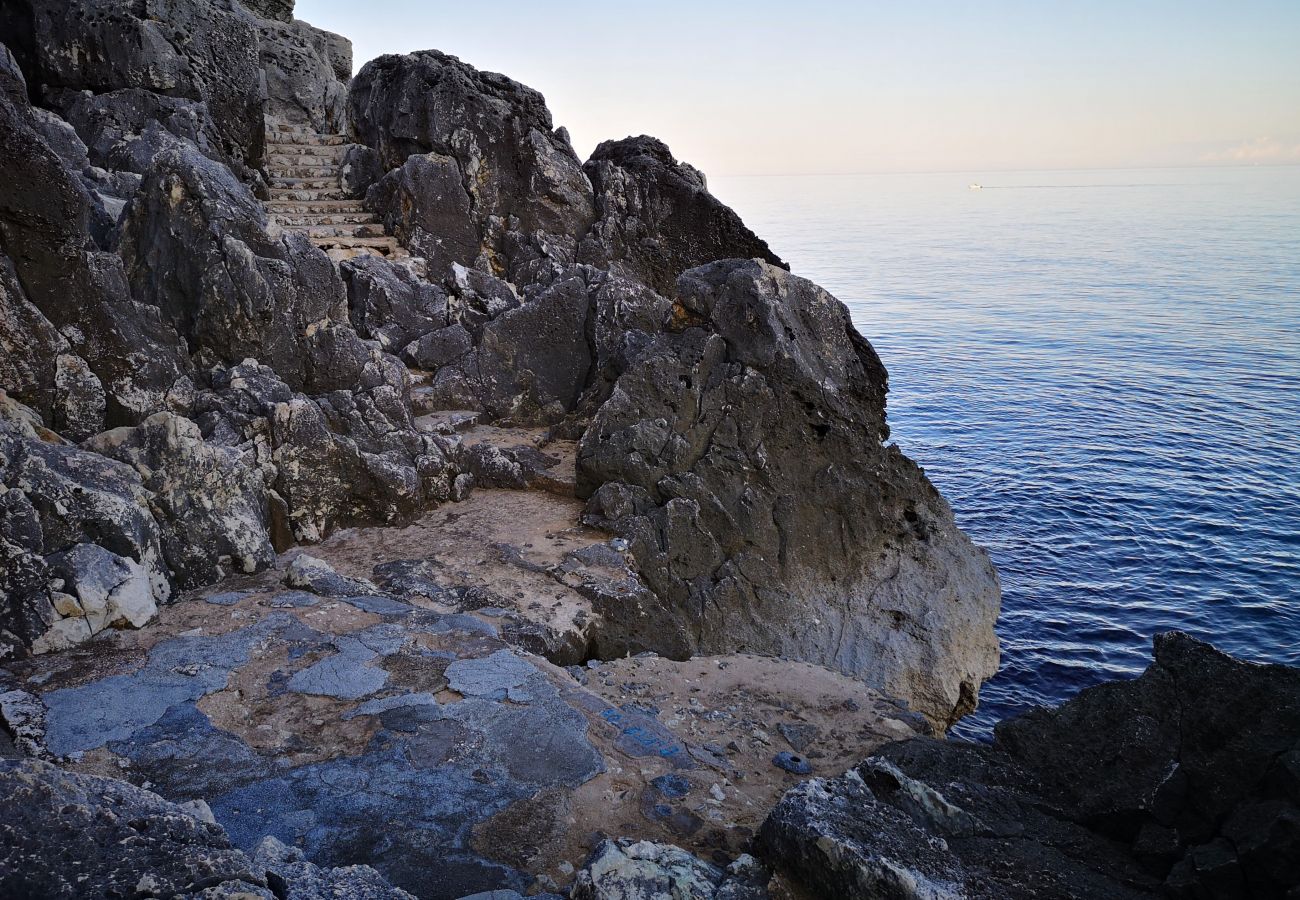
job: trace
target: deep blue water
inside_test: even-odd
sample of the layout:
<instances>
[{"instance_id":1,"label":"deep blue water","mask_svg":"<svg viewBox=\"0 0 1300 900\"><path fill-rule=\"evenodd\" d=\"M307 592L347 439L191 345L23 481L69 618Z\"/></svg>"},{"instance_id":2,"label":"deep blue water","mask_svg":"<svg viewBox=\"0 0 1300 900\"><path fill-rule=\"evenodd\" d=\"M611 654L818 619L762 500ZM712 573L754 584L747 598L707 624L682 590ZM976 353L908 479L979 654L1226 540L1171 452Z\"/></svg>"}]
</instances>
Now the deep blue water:
<instances>
[{"instance_id":1,"label":"deep blue water","mask_svg":"<svg viewBox=\"0 0 1300 900\"><path fill-rule=\"evenodd\" d=\"M951 503L961 526L992 554L1003 580L1002 671L982 689L980 710L957 728L964 737L986 736L993 722L1030 705L1059 701L1098 681L1131 676L1146 668L1153 633L1180 628L1245 658L1300 664L1300 167L1275 168L714 179L710 186L801 273L842 299L891 372L889 415L895 441L922 466Z\"/></svg>"}]
</instances>

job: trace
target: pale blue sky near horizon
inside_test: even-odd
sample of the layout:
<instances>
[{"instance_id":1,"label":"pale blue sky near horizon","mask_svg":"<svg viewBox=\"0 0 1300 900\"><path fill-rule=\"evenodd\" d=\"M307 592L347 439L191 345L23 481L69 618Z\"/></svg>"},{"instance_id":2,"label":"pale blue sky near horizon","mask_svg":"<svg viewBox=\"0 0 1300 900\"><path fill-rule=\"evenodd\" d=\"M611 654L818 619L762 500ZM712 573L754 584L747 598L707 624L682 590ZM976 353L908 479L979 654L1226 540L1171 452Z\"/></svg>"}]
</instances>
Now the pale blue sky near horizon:
<instances>
[{"instance_id":1,"label":"pale blue sky near horizon","mask_svg":"<svg viewBox=\"0 0 1300 900\"><path fill-rule=\"evenodd\" d=\"M557 125L566 125L584 159L600 140L651 133L710 175L809 174L1271 164L1300 164L1300 0L1061 2L936 0L922 4L807 0L794 10L770 0L612 4L590 0L442 4L419 0L297 0L297 17L352 39L357 67L380 54L435 48L530 85L545 94Z\"/></svg>"}]
</instances>

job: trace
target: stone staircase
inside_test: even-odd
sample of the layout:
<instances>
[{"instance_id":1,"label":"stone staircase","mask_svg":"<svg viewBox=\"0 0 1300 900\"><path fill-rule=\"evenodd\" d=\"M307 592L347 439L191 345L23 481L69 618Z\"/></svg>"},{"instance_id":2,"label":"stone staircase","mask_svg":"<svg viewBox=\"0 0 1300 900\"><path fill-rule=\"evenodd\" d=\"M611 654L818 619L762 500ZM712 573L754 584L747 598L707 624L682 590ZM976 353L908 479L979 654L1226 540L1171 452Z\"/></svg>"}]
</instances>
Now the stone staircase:
<instances>
[{"instance_id":1,"label":"stone staircase","mask_svg":"<svg viewBox=\"0 0 1300 900\"><path fill-rule=\"evenodd\" d=\"M270 200L265 204L271 222L285 230L305 233L316 246L326 251L333 260L340 261L362 255L373 255L393 260L414 260L395 238L388 236L376 216L365 209L361 201L349 198L341 182L343 157L348 139L342 134L320 134L303 125L268 120L266 170L270 180Z\"/></svg>"}]
</instances>

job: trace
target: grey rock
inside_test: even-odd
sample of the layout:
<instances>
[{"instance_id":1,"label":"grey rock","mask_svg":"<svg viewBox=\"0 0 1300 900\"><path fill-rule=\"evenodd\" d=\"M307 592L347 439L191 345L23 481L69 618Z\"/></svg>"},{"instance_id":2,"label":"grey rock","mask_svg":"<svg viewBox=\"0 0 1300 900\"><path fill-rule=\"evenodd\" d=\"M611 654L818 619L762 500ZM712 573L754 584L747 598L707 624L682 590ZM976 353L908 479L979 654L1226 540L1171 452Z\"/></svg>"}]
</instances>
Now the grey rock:
<instances>
[{"instance_id":1,"label":"grey rock","mask_svg":"<svg viewBox=\"0 0 1300 900\"><path fill-rule=\"evenodd\" d=\"M784 751L777 754L772 761L775 766L796 775L810 775L813 770L811 763L805 758L796 754Z\"/></svg>"},{"instance_id":2,"label":"grey rock","mask_svg":"<svg viewBox=\"0 0 1300 900\"><path fill-rule=\"evenodd\" d=\"M82 441L98 433L103 428L106 410L106 396L102 384L83 359L72 354L59 354L55 360L54 386L55 390L53 428L73 441Z\"/></svg>"},{"instance_id":3,"label":"grey rock","mask_svg":"<svg viewBox=\"0 0 1300 900\"><path fill-rule=\"evenodd\" d=\"M349 144L344 151L341 169L341 183L350 196L356 199L365 199L371 187L382 179L386 173L382 166L378 153L371 148L360 144Z\"/></svg>"},{"instance_id":4,"label":"grey rock","mask_svg":"<svg viewBox=\"0 0 1300 900\"><path fill-rule=\"evenodd\" d=\"M441 287L416 276L407 267L373 256L361 256L340 264L340 270L347 286L350 321L363 338L377 340L385 350L409 356L409 344L448 326L448 295Z\"/></svg>"},{"instance_id":5,"label":"grey rock","mask_svg":"<svg viewBox=\"0 0 1300 900\"><path fill-rule=\"evenodd\" d=\"M45 744L45 705L35 696L22 690L11 690L0 693L0 732L4 732L20 755L41 759L47 755Z\"/></svg>"},{"instance_id":6,"label":"grey rock","mask_svg":"<svg viewBox=\"0 0 1300 900\"><path fill-rule=\"evenodd\" d=\"M1139 679L1089 688L1057 709L1039 709L998 726L992 746L920 738L891 744L840 779L813 779L788 792L762 827L758 847L803 889L834 896L915 897L919 887L962 897L1104 898L1242 896L1284 896L1299 883L1300 791L1292 774L1300 737L1300 669L1238 662L1187 636L1174 633L1156 637L1154 662Z\"/></svg>"},{"instance_id":7,"label":"grey rock","mask_svg":"<svg viewBox=\"0 0 1300 900\"><path fill-rule=\"evenodd\" d=\"M601 143L583 168L594 186L598 220L580 246L579 260L644 283L662 294L671 295L679 275L689 269L722 259L759 259L782 268L789 268L730 209L710 194L701 172L675 159L665 144L654 138L643 136Z\"/></svg>"},{"instance_id":8,"label":"grey rock","mask_svg":"<svg viewBox=\"0 0 1300 900\"><path fill-rule=\"evenodd\" d=\"M295 557L288 567L284 580L287 585L306 589L322 596L331 597L344 597L377 592L377 588L368 581L348 578L340 575L325 561L304 553Z\"/></svg>"},{"instance_id":9,"label":"grey rock","mask_svg":"<svg viewBox=\"0 0 1300 900\"><path fill-rule=\"evenodd\" d=\"M428 370L436 370L454 363L465 357L473 348L472 336L463 326L456 324L426 334L417 340L410 343L402 352L402 358L409 363Z\"/></svg>"},{"instance_id":10,"label":"grey rock","mask_svg":"<svg viewBox=\"0 0 1300 900\"><path fill-rule=\"evenodd\" d=\"M252 897L285 900L326 900L343 896L360 900L411 900L411 895L390 885L370 867L360 866L324 870L306 861L301 854L268 839L251 858L233 846L220 826L193 815L193 807L173 804L152 793L114 779L67 773L45 762L0 760L0 893L7 897L42 897L79 898L144 895L235 900Z\"/></svg>"},{"instance_id":11,"label":"grey rock","mask_svg":"<svg viewBox=\"0 0 1300 900\"><path fill-rule=\"evenodd\" d=\"M161 529L163 552L175 583L183 590L212 583L233 572L254 573L272 564L276 556L267 527L269 503L261 474L244 460L241 451L205 443L199 427L191 420L162 411L133 428L118 429L98 435L84 446L132 466L140 475L145 488L151 492L150 508Z\"/></svg>"},{"instance_id":12,"label":"grey rock","mask_svg":"<svg viewBox=\"0 0 1300 900\"><path fill-rule=\"evenodd\" d=\"M295 0L241 0L243 6L255 15L261 18L283 22L292 22Z\"/></svg>"},{"instance_id":13,"label":"grey rock","mask_svg":"<svg viewBox=\"0 0 1300 900\"><path fill-rule=\"evenodd\" d=\"M192 145L207 155L220 158L205 130L207 109L201 102L157 93L138 87L126 87L103 93L69 91L58 97L60 111L86 144L90 163L105 170L143 174L161 151ZM126 198L133 194L114 189L110 185L109 190Z\"/></svg>"},{"instance_id":14,"label":"grey rock","mask_svg":"<svg viewBox=\"0 0 1300 900\"><path fill-rule=\"evenodd\" d=\"M0 23L30 84L38 86L44 102L54 104L62 92L89 90L97 95L129 87L202 103L205 129L217 151L230 160L255 164L262 156L264 95L258 53L257 20L232 0L153 0L129 6L108 0L17 0L7 5Z\"/></svg>"},{"instance_id":15,"label":"grey rock","mask_svg":"<svg viewBox=\"0 0 1300 900\"><path fill-rule=\"evenodd\" d=\"M571 893L572 900L658 900L669 897L685 900L768 900L764 873L750 858L743 857L726 869L705 862L674 846L646 841L620 839L603 841L585 866L577 874Z\"/></svg>"},{"instance_id":16,"label":"grey rock","mask_svg":"<svg viewBox=\"0 0 1300 900\"><path fill-rule=\"evenodd\" d=\"M265 76L267 95L266 115L285 122L308 125L317 132L331 134L344 131L346 127L347 80L351 75L352 60L351 45L345 38L315 28L301 20L281 21L265 18L257 24L260 40L260 63Z\"/></svg>"},{"instance_id":17,"label":"grey rock","mask_svg":"<svg viewBox=\"0 0 1300 900\"><path fill-rule=\"evenodd\" d=\"M843 305L814 285L760 261L726 261L691 270L679 280L673 325L640 352L636 364L622 374L581 440L578 459L578 494L589 499L587 522L612 529L629 542L636 570L657 599L642 648L670 655L748 650L816 662L850 673L911 705L942 729L973 708L979 684L996 671L999 586L989 557L956 528L950 509L917 466L885 440L886 373L873 349L855 330Z\"/></svg>"},{"instance_id":18,"label":"grey rock","mask_svg":"<svg viewBox=\"0 0 1300 900\"><path fill-rule=\"evenodd\" d=\"M407 249L426 260L433 272L443 271L454 263L472 264L481 252L481 230L471 214L471 199L464 185L464 176L455 159L436 153L412 155L367 188L366 202L379 216L387 231L396 236Z\"/></svg>"},{"instance_id":19,"label":"grey rock","mask_svg":"<svg viewBox=\"0 0 1300 900\"><path fill-rule=\"evenodd\" d=\"M362 142L376 150L388 170L406 166L410 157L425 157L417 176L413 170L400 177L428 182L430 193L420 212L442 226L437 230L419 226L426 235L446 235L440 247L424 242L426 250L439 252L433 259L481 266L497 275L525 273L548 261L562 265L572 262L576 242L594 220L591 186L565 135L555 129L542 95L501 75L481 72L452 57L433 50L401 56L383 56L366 64L352 82L348 103L352 128Z\"/></svg>"},{"instance_id":20,"label":"grey rock","mask_svg":"<svg viewBox=\"0 0 1300 900\"><path fill-rule=\"evenodd\" d=\"M10 396L52 420L56 409L57 390L55 384L58 357L68 349L68 342L27 297L18 279L11 260L0 252L0 345L5 351L0 357L0 382Z\"/></svg>"}]
</instances>

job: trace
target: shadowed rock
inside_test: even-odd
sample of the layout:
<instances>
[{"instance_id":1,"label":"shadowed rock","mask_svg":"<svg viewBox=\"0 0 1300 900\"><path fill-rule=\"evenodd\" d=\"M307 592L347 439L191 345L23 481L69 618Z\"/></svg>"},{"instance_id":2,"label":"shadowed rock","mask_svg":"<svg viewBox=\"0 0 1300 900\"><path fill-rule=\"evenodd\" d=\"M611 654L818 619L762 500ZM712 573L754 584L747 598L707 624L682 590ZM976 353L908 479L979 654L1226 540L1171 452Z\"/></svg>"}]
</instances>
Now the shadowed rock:
<instances>
[{"instance_id":1,"label":"shadowed rock","mask_svg":"<svg viewBox=\"0 0 1300 900\"><path fill-rule=\"evenodd\" d=\"M993 746L919 739L893 743L841 778L811 780L789 792L764 824L759 841L765 855L807 889L825 896L915 897L919 893L984 898L1283 897L1300 882L1300 669L1239 662L1179 632L1156 637L1154 662L1139 679L1091 687L1057 709L1039 709L998 726Z\"/></svg>"},{"instance_id":2,"label":"shadowed rock","mask_svg":"<svg viewBox=\"0 0 1300 900\"><path fill-rule=\"evenodd\" d=\"M814 285L760 261L726 261L689 271L680 280L671 330L654 338L616 384L581 441L578 463L578 495L589 498L587 521L614 529L630 541L638 570L660 601L650 633L661 635L649 649L724 652L740 648L818 662L850 673L910 703L942 729L973 708L979 684L997 670L998 581L987 556L955 527L951 511L917 466L895 447L884 445L886 373L873 349L855 330L843 305Z\"/></svg>"},{"instance_id":3,"label":"shadowed rock","mask_svg":"<svg viewBox=\"0 0 1300 900\"><path fill-rule=\"evenodd\" d=\"M680 273L716 260L758 258L779 267L789 268L744 224L736 213L709 193L704 175L690 165L677 161L663 142L651 137L643 136L601 143L583 168L594 187L598 220L580 245L580 260L645 283L656 291L671 297Z\"/></svg>"}]
</instances>

